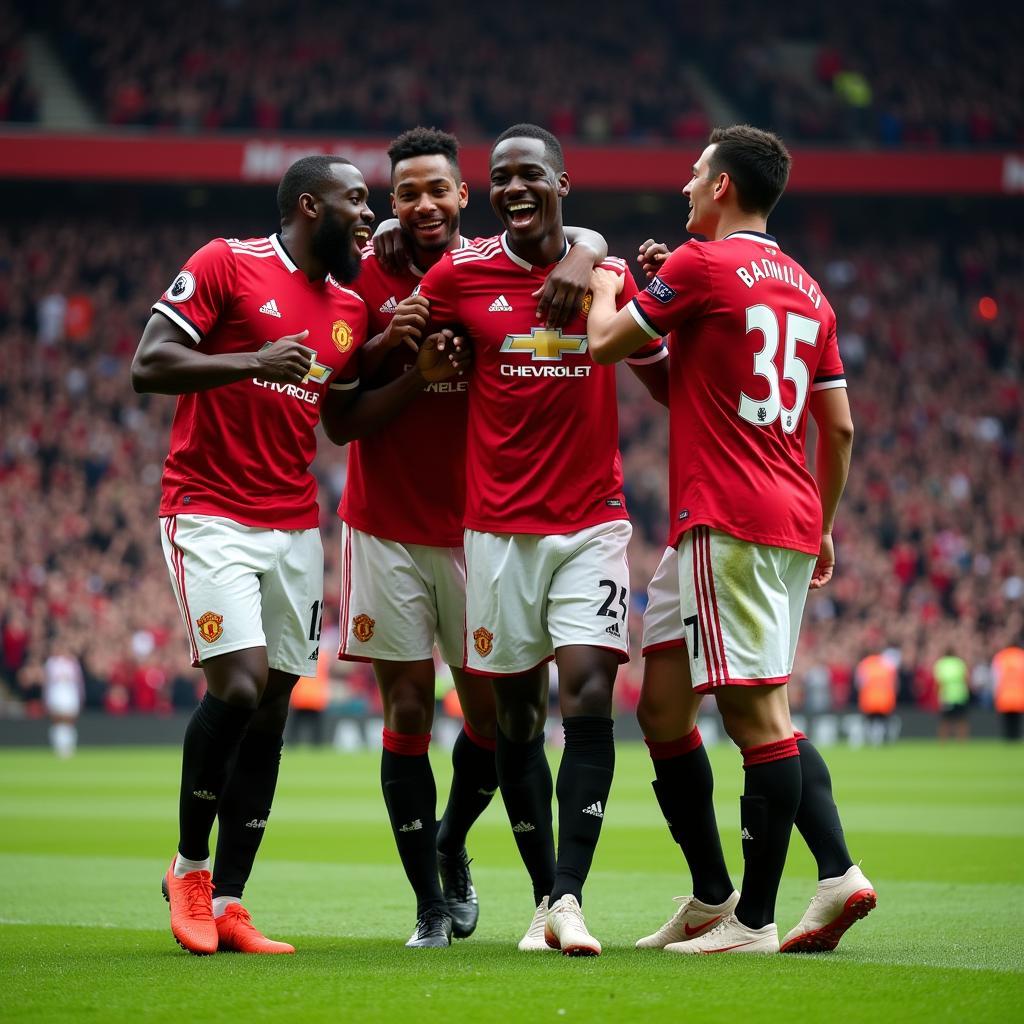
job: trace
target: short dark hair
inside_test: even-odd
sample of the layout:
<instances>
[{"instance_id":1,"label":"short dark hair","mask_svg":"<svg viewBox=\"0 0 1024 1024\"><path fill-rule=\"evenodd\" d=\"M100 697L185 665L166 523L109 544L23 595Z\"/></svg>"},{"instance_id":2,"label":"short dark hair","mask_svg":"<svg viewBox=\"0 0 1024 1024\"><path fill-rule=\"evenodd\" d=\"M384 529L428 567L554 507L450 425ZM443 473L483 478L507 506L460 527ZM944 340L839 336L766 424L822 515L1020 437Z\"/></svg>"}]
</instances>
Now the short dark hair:
<instances>
[{"instance_id":1,"label":"short dark hair","mask_svg":"<svg viewBox=\"0 0 1024 1024\"><path fill-rule=\"evenodd\" d=\"M285 173L278 187L277 200L282 222L294 213L301 195L305 193L320 194L333 184L331 167L338 164L352 164L347 158L335 155L310 155L296 160Z\"/></svg>"},{"instance_id":2,"label":"short dark hair","mask_svg":"<svg viewBox=\"0 0 1024 1024\"><path fill-rule=\"evenodd\" d=\"M391 162L391 171L393 176L396 165L401 161L419 156L441 155L447 159L453 171L456 181L461 181L461 173L458 160L459 143L455 136L433 127L429 128L418 126L403 133L392 141L387 151Z\"/></svg>"},{"instance_id":3,"label":"short dark hair","mask_svg":"<svg viewBox=\"0 0 1024 1024\"><path fill-rule=\"evenodd\" d=\"M710 159L709 170L712 176L726 171L737 190L739 205L744 212L769 215L787 185L792 160L788 151L779 137L773 133L744 124L723 128L715 128L710 134L709 143L716 146Z\"/></svg>"},{"instance_id":4,"label":"short dark hair","mask_svg":"<svg viewBox=\"0 0 1024 1024\"><path fill-rule=\"evenodd\" d=\"M497 138L491 148L490 155L493 159L493 152L501 142L511 138L530 138L540 140L544 145L545 157L557 174L563 173L565 169L564 155L561 145L558 140L552 133L537 125L526 123L521 123L512 126L503 131Z\"/></svg>"}]
</instances>

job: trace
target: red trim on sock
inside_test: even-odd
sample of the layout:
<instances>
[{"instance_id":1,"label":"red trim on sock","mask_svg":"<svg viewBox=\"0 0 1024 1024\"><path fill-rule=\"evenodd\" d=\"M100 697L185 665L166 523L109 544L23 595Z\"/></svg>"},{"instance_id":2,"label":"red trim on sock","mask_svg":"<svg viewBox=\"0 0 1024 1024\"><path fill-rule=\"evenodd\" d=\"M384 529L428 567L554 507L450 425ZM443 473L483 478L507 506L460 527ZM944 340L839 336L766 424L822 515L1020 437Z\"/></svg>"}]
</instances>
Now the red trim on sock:
<instances>
[{"instance_id":1,"label":"red trim on sock","mask_svg":"<svg viewBox=\"0 0 1024 1024\"><path fill-rule=\"evenodd\" d=\"M806 740L807 738L806 734L798 730L794 730L794 740L798 742L802 740Z\"/></svg>"},{"instance_id":2,"label":"red trim on sock","mask_svg":"<svg viewBox=\"0 0 1024 1024\"><path fill-rule=\"evenodd\" d=\"M668 741L656 741L645 739L645 743L648 748L651 760L664 760L689 753L701 746L702 740L698 727L695 726L690 733L674 740Z\"/></svg>"},{"instance_id":3,"label":"red trim on sock","mask_svg":"<svg viewBox=\"0 0 1024 1024\"><path fill-rule=\"evenodd\" d=\"M756 765L799 756L799 750L794 736L771 743L747 748L742 751L744 768Z\"/></svg>"},{"instance_id":4,"label":"red trim on sock","mask_svg":"<svg viewBox=\"0 0 1024 1024\"><path fill-rule=\"evenodd\" d=\"M406 756L415 756L427 754L431 737L431 733L421 734L402 734L392 731L385 727L383 731L383 745L385 749L394 754Z\"/></svg>"},{"instance_id":5,"label":"red trim on sock","mask_svg":"<svg viewBox=\"0 0 1024 1024\"><path fill-rule=\"evenodd\" d=\"M496 751L496 739L490 739L474 731L468 722L464 719L463 726L463 731L468 739L475 745L485 750L492 752Z\"/></svg>"}]
</instances>

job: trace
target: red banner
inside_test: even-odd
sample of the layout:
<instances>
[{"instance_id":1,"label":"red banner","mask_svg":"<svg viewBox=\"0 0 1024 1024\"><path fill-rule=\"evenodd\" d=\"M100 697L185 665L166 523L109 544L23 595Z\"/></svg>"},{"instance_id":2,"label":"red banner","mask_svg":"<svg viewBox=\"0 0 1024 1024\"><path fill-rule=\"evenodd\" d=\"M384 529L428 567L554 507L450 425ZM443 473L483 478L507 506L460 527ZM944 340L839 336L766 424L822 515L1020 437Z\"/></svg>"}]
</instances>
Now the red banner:
<instances>
[{"instance_id":1,"label":"red banner","mask_svg":"<svg viewBox=\"0 0 1024 1024\"><path fill-rule=\"evenodd\" d=\"M311 153L343 154L360 168L370 186L387 186L390 172L386 140L214 137L199 138L154 134L57 135L25 132L0 133L0 179L44 179L196 184L276 182L295 159ZM879 152L796 149L790 187L790 192L845 194L1008 195L1024 193L1024 152ZM575 146L566 148L566 163L574 188L601 190L675 191L684 185L699 147ZM465 145L461 152L462 171L470 186L487 186L489 146Z\"/></svg>"}]
</instances>

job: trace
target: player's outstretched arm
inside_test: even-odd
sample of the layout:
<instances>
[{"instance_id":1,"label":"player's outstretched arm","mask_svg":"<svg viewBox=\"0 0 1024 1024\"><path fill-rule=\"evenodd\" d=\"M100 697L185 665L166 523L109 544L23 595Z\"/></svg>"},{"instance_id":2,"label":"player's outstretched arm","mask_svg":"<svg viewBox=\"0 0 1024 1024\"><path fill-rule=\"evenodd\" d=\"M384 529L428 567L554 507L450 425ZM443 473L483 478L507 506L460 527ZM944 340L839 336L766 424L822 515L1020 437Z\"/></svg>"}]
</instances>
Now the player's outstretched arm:
<instances>
[{"instance_id":1,"label":"player's outstretched arm","mask_svg":"<svg viewBox=\"0 0 1024 1024\"><path fill-rule=\"evenodd\" d=\"M810 585L811 589L818 589L828 583L834 571L835 555L832 534L835 517L848 475L853 445L854 427L846 388L840 387L811 392L810 411L818 428L818 439L815 463L815 473L822 503L822 543L818 561Z\"/></svg>"},{"instance_id":2,"label":"player's outstretched arm","mask_svg":"<svg viewBox=\"0 0 1024 1024\"><path fill-rule=\"evenodd\" d=\"M199 392L252 377L275 383L300 383L309 371L314 351L300 343L308 336L308 331L284 337L258 351L220 354L209 354L198 351L193 340L186 332L160 313L154 313L145 328L131 367L132 387L138 393L179 394Z\"/></svg>"},{"instance_id":3,"label":"player's outstretched arm","mask_svg":"<svg viewBox=\"0 0 1024 1024\"><path fill-rule=\"evenodd\" d=\"M587 320L588 348L594 363L606 365L621 361L650 341L650 337L639 325L626 306L617 311L615 301L624 284L624 276L606 270L594 269L591 278L592 304Z\"/></svg>"},{"instance_id":4,"label":"player's outstretched arm","mask_svg":"<svg viewBox=\"0 0 1024 1024\"><path fill-rule=\"evenodd\" d=\"M590 272L606 259L608 254L607 242L601 234L589 229L568 226L563 229L571 247L565 258L548 275L543 286L532 295L538 299L537 316L550 328L562 327L578 312L590 287Z\"/></svg>"},{"instance_id":5,"label":"player's outstretched arm","mask_svg":"<svg viewBox=\"0 0 1024 1024\"><path fill-rule=\"evenodd\" d=\"M430 335L419 348L415 365L402 375L383 387L367 390L361 389L354 394L348 391L329 391L321 407L321 421L326 435L334 444L343 445L370 435L384 428L427 386L444 382L468 372L472 364L472 350L462 337L448 329Z\"/></svg>"}]
</instances>

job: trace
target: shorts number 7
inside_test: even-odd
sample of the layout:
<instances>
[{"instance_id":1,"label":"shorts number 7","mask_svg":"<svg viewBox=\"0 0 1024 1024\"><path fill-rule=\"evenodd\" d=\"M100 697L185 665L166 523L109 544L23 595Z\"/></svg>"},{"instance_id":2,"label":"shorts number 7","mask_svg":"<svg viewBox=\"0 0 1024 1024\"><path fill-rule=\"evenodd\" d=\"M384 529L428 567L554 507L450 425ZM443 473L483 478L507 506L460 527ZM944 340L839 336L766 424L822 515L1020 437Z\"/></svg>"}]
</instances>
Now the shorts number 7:
<instances>
[{"instance_id":1,"label":"shorts number 7","mask_svg":"<svg viewBox=\"0 0 1024 1024\"><path fill-rule=\"evenodd\" d=\"M700 656L699 645L699 627L697 614L683 618L684 626L691 626L693 630L693 643L692 656L693 660L699 660Z\"/></svg>"}]
</instances>

